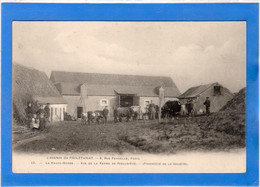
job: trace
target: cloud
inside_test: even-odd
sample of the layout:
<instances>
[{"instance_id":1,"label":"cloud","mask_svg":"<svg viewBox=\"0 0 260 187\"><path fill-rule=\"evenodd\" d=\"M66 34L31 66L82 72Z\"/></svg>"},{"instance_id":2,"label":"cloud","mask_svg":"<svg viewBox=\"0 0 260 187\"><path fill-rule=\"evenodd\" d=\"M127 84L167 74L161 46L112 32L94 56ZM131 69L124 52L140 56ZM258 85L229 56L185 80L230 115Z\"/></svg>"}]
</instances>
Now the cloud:
<instances>
[{"instance_id":1,"label":"cloud","mask_svg":"<svg viewBox=\"0 0 260 187\"><path fill-rule=\"evenodd\" d=\"M226 85L232 90L236 90L246 85L246 81L245 76L246 72L245 65L245 51L241 51L240 47L235 50L234 51L233 47L237 43L231 41L227 41L222 45L218 47L212 45L204 47L196 44L191 44L186 46L182 46L175 50L175 51L172 55L173 62L172 66L175 70L175 78L184 84L186 88L197 85L210 83L211 82L219 82ZM180 79L180 77L185 78L186 81ZM235 80L240 80L235 83L234 85Z\"/></svg>"},{"instance_id":2,"label":"cloud","mask_svg":"<svg viewBox=\"0 0 260 187\"><path fill-rule=\"evenodd\" d=\"M225 85L233 91L236 91L246 85L245 78L246 50L245 37L245 24L232 22L229 23L225 22L210 23L204 22L197 23L193 22L186 23L176 22L149 22L145 23L123 22L107 22L105 23L97 22L17 22L14 26L13 61L44 71L49 75L52 70L74 71L104 73L134 74L149 75L171 76L179 88L182 92L192 86L214 82L219 82Z\"/></svg>"}]
</instances>

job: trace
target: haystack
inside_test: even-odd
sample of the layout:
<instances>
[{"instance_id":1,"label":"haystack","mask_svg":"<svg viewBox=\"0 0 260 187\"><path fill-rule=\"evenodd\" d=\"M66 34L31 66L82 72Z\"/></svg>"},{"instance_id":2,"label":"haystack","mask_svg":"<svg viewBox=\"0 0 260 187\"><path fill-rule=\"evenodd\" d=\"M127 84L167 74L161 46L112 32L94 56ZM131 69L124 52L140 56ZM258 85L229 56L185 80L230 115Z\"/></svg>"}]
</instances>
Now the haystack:
<instances>
[{"instance_id":1,"label":"haystack","mask_svg":"<svg viewBox=\"0 0 260 187\"><path fill-rule=\"evenodd\" d=\"M246 88L243 88L235 95L233 99L228 102L220 111L212 116L209 125L213 128L214 128L218 131L227 133L227 134L235 136L239 138L240 140L241 145L245 146L246 140L245 142L246 132Z\"/></svg>"},{"instance_id":2,"label":"haystack","mask_svg":"<svg viewBox=\"0 0 260 187\"><path fill-rule=\"evenodd\" d=\"M13 64L13 86L12 84L13 92L13 116L16 121L20 123L24 123L25 119L25 108L27 107L27 103L30 102L34 103L33 102L33 96L54 97L60 97L60 95L57 89L56 88L48 78L46 74L42 72L35 69L29 68L22 65L17 64Z\"/></svg>"},{"instance_id":3,"label":"haystack","mask_svg":"<svg viewBox=\"0 0 260 187\"><path fill-rule=\"evenodd\" d=\"M228 102L227 103L220 111L231 111L235 112L236 111L237 113L241 113L245 114L246 112L246 88L241 89L236 95L235 95L233 99Z\"/></svg>"}]
</instances>

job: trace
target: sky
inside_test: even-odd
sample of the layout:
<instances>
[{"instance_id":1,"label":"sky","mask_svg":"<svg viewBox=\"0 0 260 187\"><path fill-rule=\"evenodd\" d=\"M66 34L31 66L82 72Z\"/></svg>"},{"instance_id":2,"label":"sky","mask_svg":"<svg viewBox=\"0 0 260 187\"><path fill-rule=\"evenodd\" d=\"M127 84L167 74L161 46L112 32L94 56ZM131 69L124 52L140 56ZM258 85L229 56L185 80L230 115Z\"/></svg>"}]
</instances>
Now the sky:
<instances>
[{"instance_id":1,"label":"sky","mask_svg":"<svg viewBox=\"0 0 260 187\"><path fill-rule=\"evenodd\" d=\"M60 22L36 21L32 22L15 21L13 24L13 63L17 63L43 71L49 76L52 70L97 73L122 74L141 75L164 76L170 76L182 93L191 87L209 83L218 82L232 91L235 92L246 86L246 22L137 22L90 22L86 21L82 22Z\"/></svg>"}]
</instances>

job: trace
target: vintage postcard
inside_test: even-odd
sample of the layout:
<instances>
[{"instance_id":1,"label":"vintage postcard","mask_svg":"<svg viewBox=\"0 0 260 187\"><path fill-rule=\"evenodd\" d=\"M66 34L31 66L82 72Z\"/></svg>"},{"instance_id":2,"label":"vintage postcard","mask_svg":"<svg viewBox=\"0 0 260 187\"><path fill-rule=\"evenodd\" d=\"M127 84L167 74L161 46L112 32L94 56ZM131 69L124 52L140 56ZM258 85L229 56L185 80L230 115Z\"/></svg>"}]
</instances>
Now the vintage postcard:
<instances>
[{"instance_id":1,"label":"vintage postcard","mask_svg":"<svg viewBox=\"0 0 260 187\"><path fill-rule=\"evenodd\" d=\"M6 186L243 186L259 186L259 70L259 5L247 3L205 4L97 4L3 3L2 8L1 96L1 185Z\"/></svg>"},{"instance_id":2,"label":"vintage postcard","mask_svg":"<svg viewBox=\"0 0 260 187\"><path fill-rule=\"evenodd\" d=\"M11 24L13 28L12 43L12 98L13 102L12 137L12 172L17 173L242 173L246 172L246 25L246 21L176 22L162 22L76 21L15 21Z\"/></svg>"}]
</instances>

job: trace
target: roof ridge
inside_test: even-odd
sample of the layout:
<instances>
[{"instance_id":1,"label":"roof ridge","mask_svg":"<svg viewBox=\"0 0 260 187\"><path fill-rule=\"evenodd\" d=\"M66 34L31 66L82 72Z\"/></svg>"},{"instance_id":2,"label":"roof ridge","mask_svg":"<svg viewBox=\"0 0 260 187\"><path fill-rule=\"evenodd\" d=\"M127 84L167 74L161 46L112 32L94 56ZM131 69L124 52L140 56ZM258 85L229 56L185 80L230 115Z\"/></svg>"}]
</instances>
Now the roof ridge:
<instances>
[{"instance_id":1,"label":"roof ridge","mask_svg":"<svg viewBox=\"0 0 260 187\"><path fill-rule=\"evenodd\" d=\"M206 88L202 90L195 95L196 96L204 92L214 85L216 84L220 84L218 82L214 82L212 83L204 84L192 87L187 90L182 94L178 97L183 97L181 96L185 97L189 97L184 95L186 94L184 93L186 93L190 90L192 90L192 92L193 93L197 91L200 87L205 86L206 86ZM190 96L191 94L191 93L189 94ZM195 89L193 90L191 89Z\"/></svg>"},{"instance_id":2,"label":"roof ridge","mask_svg":"<svg viewBox=\"0 0 260 187\"><path fill-rule=\"evenodd\" d=\"M66 71L54 70L50 72L53 73L71 73L86 74L94 74L99 75L97 74L102 75L108 75L119 76L117 75L122 76L133 76L148 77L160 77L167 78L171 78L170 76L154 75L147 75L131 74L120 74L106 73L102 73L86 72L78 72Z\"/></svg>"},{"instance_id":3,"label":"roof ridge","mask_svg":"<svg viewBox=\"0 0 260 187\"><path fill-rule=\"evenodd\" d=\"M210 88L215 84L218 84L218 82L216 82L211 84L207 84L204 86L209 85L207 88L197 94L198 95L204 92Z\"/></svg>"},{"instance_id":4,"label":"roof ridge","mask_svg":"<svg viewBox=\"0 0 260 187\"><path fill-rule=\"evenodd\" d=\"M109 86L113 85L119 87L117 86L128 87L154 87L152 88L160 87L159 83L158 86L148 85L150 86L146 85L123 85L107 84L87 84L87 86L98 86L96 85L101 86ZM75 81L73 82L61 82L55 83L55 85L58 84L78 84L76 85L85 84L83 83L79 83ZM177 87L168 86L164 86L164 88L175 88Z\"/></svg>"}]
</instances>

